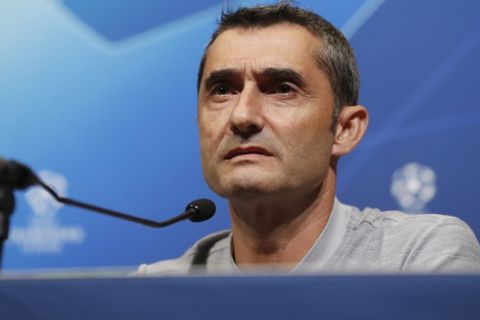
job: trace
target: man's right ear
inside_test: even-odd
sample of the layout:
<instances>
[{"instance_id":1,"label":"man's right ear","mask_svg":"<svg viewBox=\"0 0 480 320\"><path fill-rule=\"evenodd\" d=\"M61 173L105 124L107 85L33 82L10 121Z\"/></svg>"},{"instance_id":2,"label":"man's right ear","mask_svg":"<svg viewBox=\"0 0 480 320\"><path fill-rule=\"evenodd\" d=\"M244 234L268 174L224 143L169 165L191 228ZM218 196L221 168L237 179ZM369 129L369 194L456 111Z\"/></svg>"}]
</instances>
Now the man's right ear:
<instances>
[{"instance_id":1,"label":"man's right ear","mask_svg":"<svg viewBox=\"0 0 480 320\"><path fill-rule=\"evenodd\" d=\"M337 119L337 122L335 130L334 143L332 149L332 155L339 157L349 153L351 151L357 146L365 133L368 125L368 112L366 108L360 105L353 106L347 106L343 107Z\"/></svg>"}]
</instances>

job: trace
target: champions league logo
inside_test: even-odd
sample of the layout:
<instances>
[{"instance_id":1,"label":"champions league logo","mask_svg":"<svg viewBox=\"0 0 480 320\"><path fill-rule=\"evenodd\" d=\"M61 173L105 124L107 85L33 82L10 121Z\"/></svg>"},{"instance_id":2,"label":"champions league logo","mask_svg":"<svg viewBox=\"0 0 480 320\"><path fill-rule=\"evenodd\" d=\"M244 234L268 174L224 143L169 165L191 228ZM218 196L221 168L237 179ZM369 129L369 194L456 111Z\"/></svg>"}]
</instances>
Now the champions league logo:
<instances>
[{"instance_id":1,"label":"champions league logo","mask_svg":"<svg viewBox=\"0 0 480 320\"><path fill-rule=\"evenodd\" d=\"M34 187L25 193L26 200L32 210L33 214L26 227L12 227L9 242L19 247L20 251L25 254L60 254L63 250L65 244L79 244L83 242L85 237L85 232L83 228L76 226L61 226L56 219L56 214L64 205L59 203L50 195L46 191L39 187ZM66 196L67 186L67 180L61 175L48 171L42 171L38 175L41 179L54 188L61 195Z\"/></svg>"},{"instance_id":2,"label":"champions league logo","mask_svg":"<svg viewBox=\"0 0 480 320\"><path fill-rule=\"evenodd\" d=\"M436 193L436 175L433 169L418 163L409 163L395 171L392 177L391 192L392 196L396 198L398 204L404 211L412 213L418 213L423 212L427 205L434 197Z\"/></svg>"}]
</instances>

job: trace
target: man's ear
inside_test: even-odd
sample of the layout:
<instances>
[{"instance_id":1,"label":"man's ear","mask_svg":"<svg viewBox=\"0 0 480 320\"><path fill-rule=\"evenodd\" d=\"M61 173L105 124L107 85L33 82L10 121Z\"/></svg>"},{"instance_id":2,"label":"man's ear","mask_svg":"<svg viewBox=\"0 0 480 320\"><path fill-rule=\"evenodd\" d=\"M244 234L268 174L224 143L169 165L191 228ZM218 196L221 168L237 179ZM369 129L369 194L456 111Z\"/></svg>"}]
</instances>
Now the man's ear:
<instances>
[{"instance_id":1,"label":"man's ear","mask_svg":"<svg viewBox=\"0 0 480 320\"><path fill-rule=\"evenodd\" d=\"M334 141L332 149L332 155L337 156L342 156L348 153L356 147L366 131L368 123L368 112L365 107L358 105L354 106L347 106L343 107L338 117L335 132Z\"/></svg>"}]
</instances>

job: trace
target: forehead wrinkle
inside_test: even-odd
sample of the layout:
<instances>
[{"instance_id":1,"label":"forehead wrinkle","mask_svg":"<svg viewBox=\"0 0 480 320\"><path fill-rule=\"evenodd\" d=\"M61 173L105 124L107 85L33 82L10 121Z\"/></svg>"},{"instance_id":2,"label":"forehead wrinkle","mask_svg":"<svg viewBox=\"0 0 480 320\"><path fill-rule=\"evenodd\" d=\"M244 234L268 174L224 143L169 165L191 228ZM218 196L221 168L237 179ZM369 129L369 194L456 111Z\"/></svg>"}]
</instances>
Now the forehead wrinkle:
<instances>
[{"instance_id":1,"label":"forehead wrinkle","mask_svg":"<svg viewBox=\"0 0 480 320\"><path fill-rule=\"evenodd\" d=\"M226 50L235 49L234 52L238 53L239 45L238 41L245 42L247 47L265 38L271 42L276 39L273 43L284 44L290 44L288 36L286 39L273 37L270 33L279 28L287 28L287 30L296 30L304 35L300 38L305 38L301 45L304 46L304 52L309 52L311 55L309 60L314 64L302 71L307 71L314 66L323 71L325 71L318 62L318 51L326 50L324 40L320 38L304 27L291 22L282 22L270 25L254 27L248 27L238 26L233 28L229 28L220 33L216 39L210 43L206 50L204 55L205 61L205 66L211 63L212 57L217 63L219 58L223 61L225 46ZM252 55L252 50L247 50L241 59L243 63L247 63L252 57L256 60L258 56ZM302 59L301 64L306 63L305 59ZM264 46L264 43L260 43L260 47ZM245 38L251 36L256 36L253 38ZM229 61L235 64L237 61Z\"/></svg>"}]
</instances>

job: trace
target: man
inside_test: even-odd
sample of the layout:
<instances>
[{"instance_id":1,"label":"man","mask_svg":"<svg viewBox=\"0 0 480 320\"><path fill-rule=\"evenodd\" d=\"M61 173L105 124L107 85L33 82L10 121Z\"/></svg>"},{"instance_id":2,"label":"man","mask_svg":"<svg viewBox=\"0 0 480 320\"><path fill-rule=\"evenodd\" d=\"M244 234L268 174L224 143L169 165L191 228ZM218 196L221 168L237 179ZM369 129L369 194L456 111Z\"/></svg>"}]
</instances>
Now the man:
<instances>
[{"instance_id":1,"label":"man","mask_svg":"<svg viewBox=\"0 0 480 320\"><path fill-rule=\"evenodd\" d=\"M344 273L373 272L480 272L480 247L472 231L461 221L452 217L436 215L408 215L398 212L381 212L375 209L361 210L341 203L335 198L336 170L339 158L348 153L359 143L367 127L368 111L357 103L359 83L357 68L351 48L344 36L329 23L314 13L285 4L269 6L243 8L233 12L225 13L206 50L200 66L198 81L198 120L203 170L207 183L217 194L228 199L232 226L232 230L211 235L199 241L180 258L139 267L139 274L177 274L197 270L198 266L209 272L234 272L265 267L292 272Z\"/></svg>"}]
</instances>

